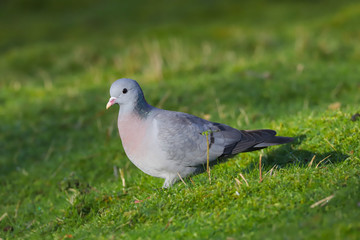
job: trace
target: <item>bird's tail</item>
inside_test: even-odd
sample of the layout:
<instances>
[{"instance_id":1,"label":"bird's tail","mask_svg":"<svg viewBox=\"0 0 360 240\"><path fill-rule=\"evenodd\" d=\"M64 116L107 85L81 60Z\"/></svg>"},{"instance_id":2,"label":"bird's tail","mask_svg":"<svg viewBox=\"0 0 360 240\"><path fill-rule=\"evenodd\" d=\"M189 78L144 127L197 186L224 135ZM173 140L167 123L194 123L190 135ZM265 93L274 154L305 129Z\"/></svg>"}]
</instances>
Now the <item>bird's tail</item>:
<instances>
[{"instance_id":1,"label":"bird's tail","mask_svg":"<svg viewBox=\"0 0 360 240\"><path fill-rule=\"evenodd\" d=\"M254 151L265 148L269 146L277 145L292 142L294 138L288 137L276 136L276 131L272 130L264 129L260 130L252 130L248 131L242 130L241 133L242 133L242 137L240 141L234 145L231 151L231 155L233 155L242 152L247 152Z\"/></svg>"}]
</instances>

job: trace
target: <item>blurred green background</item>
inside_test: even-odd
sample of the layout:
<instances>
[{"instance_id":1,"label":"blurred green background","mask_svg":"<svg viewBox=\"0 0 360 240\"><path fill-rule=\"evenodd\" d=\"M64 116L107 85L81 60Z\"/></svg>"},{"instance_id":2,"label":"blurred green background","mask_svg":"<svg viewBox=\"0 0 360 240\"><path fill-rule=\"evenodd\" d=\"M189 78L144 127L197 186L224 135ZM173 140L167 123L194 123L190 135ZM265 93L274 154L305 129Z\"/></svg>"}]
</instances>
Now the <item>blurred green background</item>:
<instances>
[{"instance_id":1,"label":"blurred green background","mask_svg":"<svg viewBox=\"0 0 360 240\"><path fill-rule=\"evenodd\" d=\"M170 238L259 239L270 235L278 238L355 239L359 237L359 188L359 121L349 119L359 111L360 91L360 3L356 1L153 1L108 1L2 0L0 7L0 238L6 238L132 238ZM141 84L148 102L157 107L189 113L241 129L274 128L281 135L298 137L294 145L264 151L264 173L274 166L279 170L278 176L258 184L257 164L259 153L243 154L224 164L214 167L214 184L208 185L206 174L195 176L196 187L177 185L165 192L156 190L163 181L144 175L128 161L123 151L116 127L117 109L104 110L109 97L108 91L112 82L120 77L134 78ZM337 192L333 205L312 211L308 205ZM315 154L316 164L329 155L326 169L305 168ZM234 181L240 171L246 176L251 185L239 187ZM127 185L124 190L117 171L123 169ZM144 205L135 205L134 201L151 197ZM301 187L307 181L309 185Z\"/></svg>"}]
</instances>

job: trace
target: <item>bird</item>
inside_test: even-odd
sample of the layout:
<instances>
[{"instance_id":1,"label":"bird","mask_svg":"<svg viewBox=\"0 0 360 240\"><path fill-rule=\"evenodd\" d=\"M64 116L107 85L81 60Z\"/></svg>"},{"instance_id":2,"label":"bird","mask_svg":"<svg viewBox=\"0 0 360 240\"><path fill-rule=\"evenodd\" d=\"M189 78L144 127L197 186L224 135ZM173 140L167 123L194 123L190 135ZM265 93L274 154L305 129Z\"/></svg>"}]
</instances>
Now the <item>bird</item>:
<instances>
[{"instance_id":1,"label":"bird","mask_svg":"<svg viewBox=\"0 0 360 240\"><path fill-rule=\"evenodd\" d=\"M206 163L217 164L217 159L228 159L239 153L259 150L271 146L292 142L294 138L288 137L276 136L276 131L268 129L254 130L239 130L224 124L209 121L187 113L166 110L154 107L147 103L141 88L137 81L127 78L121 78L112 83L110 90L110 98L106 106L106 110L115 104L120 105L117 124L124 151L131 162L146 174L156 177L165 179L162 188L169 188L177 181L192 175L204 172Z\"/></svg>"}]
</instances>

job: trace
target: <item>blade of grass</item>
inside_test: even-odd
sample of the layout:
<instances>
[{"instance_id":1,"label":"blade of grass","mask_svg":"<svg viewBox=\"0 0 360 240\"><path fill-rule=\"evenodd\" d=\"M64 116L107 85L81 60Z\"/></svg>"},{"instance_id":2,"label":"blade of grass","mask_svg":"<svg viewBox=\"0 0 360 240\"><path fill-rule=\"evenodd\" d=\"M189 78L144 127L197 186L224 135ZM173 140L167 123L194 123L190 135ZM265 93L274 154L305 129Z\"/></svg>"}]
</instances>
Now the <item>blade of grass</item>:
<instances>
[{"instance_id":1,"label":"blade of grass","mask_svg":"<svg viewBox=\"0 0 360 240\"><path fill-rule=\"evenodd\" d=\"M329 202L334 196L334 195L335 194L331 195L325 198L318 201L310 206L310 208L313 208L321 204L321 206L323 206Z\"/></svg>"}]
</instances>

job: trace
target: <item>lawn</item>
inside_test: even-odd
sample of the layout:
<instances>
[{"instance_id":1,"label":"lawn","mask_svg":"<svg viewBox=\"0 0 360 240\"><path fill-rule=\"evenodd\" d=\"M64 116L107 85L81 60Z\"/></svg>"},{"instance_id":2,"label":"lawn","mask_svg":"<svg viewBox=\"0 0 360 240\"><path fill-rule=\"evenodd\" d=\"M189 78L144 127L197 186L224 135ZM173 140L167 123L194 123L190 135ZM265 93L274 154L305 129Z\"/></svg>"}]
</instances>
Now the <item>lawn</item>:
<instances>
[{"instance_id":1,"label":"lawn","mask_svg":"<svg viewBox=\"0 0 360 240\"><path fill-rule=\"evenodd\" d=\"M142 1L33 1L1 1L0 9L0 239L279 239L360 239L360 159L359 154L360 114L360 4L356 1L163 1L154 2ZM211 184L205 172L175 184L171 189L160 189L164 181L144 174L126 158L116 126L118 106L105 110L111 83L121 77L134 78L141 84L147 100L152 105L166 109L186 112L240 129L270 128L276 130L279 135L295 137L294 143L238 155L227 162L211 167ZM259 164L261 156L261 175Z\"/></svg>"}]
</instances>

